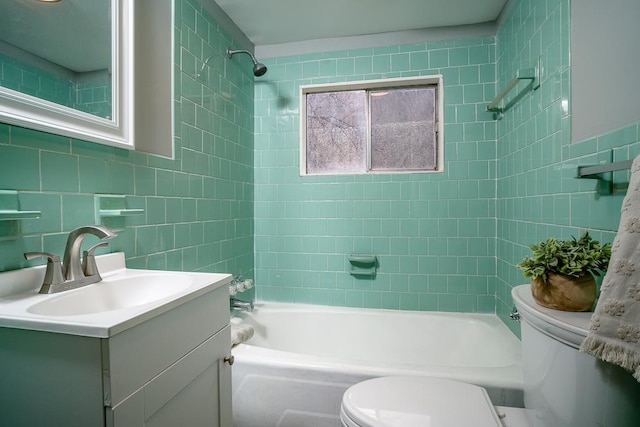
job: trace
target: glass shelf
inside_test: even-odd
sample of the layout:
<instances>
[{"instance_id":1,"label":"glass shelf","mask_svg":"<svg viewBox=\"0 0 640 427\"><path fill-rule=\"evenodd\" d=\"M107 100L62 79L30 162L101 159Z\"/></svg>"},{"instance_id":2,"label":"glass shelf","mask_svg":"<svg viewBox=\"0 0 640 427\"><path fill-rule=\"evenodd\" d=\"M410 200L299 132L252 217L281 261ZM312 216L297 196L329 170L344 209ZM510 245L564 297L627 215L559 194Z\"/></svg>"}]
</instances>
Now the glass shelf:
<instances>
[{"instance_id":1,"label":"glass shelf","mask_svg":"<svg viewBox=\"0 0 640 427\"><path fill-rule=\"evenodd\" d=\"M41 214L41 211L21 210L19 208L18 192L15 190L0 190L0 221L17 220L39 218Z\"/></svg>"},{"instance_id":2,"label":"glass shelf","mask_svg":"<svg viewBox=\"0 0 640 427\"><path fill-rule=\"evenodd\" d=\"M145 209L99 209L99 216L104 217L112 217L127 216L143 214Z\"/></svg>"}]
</instances>

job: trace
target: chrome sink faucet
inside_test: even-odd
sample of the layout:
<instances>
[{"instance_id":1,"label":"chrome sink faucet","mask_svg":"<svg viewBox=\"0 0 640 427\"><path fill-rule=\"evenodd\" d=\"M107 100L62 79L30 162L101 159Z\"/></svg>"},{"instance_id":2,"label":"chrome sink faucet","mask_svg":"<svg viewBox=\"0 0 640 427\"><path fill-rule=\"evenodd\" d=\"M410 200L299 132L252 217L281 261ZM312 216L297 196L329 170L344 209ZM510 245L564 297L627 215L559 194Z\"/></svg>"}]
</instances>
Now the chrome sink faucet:
<instances>
[{"instance_id":1,"label":"chrome sink faucet","mask_svg":"<svg viewBox=\"0 0 640 427\"><path fill-rule=\"evenodd\" d=\"M97 225L80 227L73 230L69 233L65 249L63 260L63 276L66 281L75 281L86 277L82 269L81 256L81 245L86 235L91 234L103 240L112 238L117 235L105 227Z\"/></svg>"},{"instance_id":2,"label":"chrome sink faucet","mask_svg":"<svg viewBox=\"0 0 640 427\"><path fill-rule=\"evenodd\" d=\"M26 259L32 259L43 255L48 258L45 276L39 293L54 293L72 289L98 282L102 280L95 262L94 252L97 248L109 244L105 241L118 235L107 228L99 225L92 225L77 228L71 231L68 236L62 263L58 255L42 252L29 252L24 254ZM84 251L84 258L81 262L81 250L82 242L89 233L101 239L99 243Z\"/></svg>"}]
</instances>

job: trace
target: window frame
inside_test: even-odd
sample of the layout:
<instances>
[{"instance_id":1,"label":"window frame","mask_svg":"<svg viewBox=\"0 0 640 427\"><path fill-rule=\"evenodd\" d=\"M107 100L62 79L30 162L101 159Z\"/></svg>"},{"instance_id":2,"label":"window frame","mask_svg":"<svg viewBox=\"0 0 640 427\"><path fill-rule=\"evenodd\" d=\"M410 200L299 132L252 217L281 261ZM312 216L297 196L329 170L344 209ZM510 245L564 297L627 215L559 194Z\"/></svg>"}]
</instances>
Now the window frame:
<instances>
[{"instance_id":1,"label":"window frame","mask_svg":"<svg viewBox=\"0 0 640 427\"><path fill-rule=\"evenodd\" d=\"M300 176L327 176L348 175L429 173L439 173L444 171L444 107L443 76L438 74L426 76L346 82L300 85L299 108L300 116L299 139L299 170ZM436 167L432 170L417 170L413 169L399 170L388 169L384 170L371 170L370 140L367 141L367 170L361 173L352 171L344 172L320 173L308 173L306 157L307 152L306 139L307 117L306 94L359 90L398 89L421 86L435 86L435 93L436 141ZM370 134L370 112L367 110L367 133Z\"/></svg>"}]
</instances>

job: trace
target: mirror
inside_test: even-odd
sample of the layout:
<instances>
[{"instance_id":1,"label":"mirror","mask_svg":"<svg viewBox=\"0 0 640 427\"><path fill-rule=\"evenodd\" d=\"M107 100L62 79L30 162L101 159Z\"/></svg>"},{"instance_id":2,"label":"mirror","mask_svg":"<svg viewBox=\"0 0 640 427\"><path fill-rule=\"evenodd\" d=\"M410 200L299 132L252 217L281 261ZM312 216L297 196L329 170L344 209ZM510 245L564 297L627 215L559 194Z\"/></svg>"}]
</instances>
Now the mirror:
<instances>
[{"instance_id":1,"label":"mirror","mask_svg":"<svg viewBox=\"0 0 640 427\"><path fill-rule=\"evenodd\" d=\"M637 71L640 66L640 44L637 39L637 23L640 18L640 2L629 0L612 0L603 2L593 1L572 2L571 9L570 42L571 134L572 142L581 142L630 125L632 130L640 115L640 106L637 95L640 88L640 81L637 77ZM615 39L615 47L610 43Z\"/></svg>"},{"instance_id":2,"label":"mirror","mask_svg":"<svg viewBox=\"0 0 640 427\"><path fill-rule=\"evenodd\" d=\"M63 0L59 1L23 0L1 0L0 9L0 121L11 124L129 149L133 149L132 132L132 48L133 2L124 0Z\"/></svg>"}]
</instances>

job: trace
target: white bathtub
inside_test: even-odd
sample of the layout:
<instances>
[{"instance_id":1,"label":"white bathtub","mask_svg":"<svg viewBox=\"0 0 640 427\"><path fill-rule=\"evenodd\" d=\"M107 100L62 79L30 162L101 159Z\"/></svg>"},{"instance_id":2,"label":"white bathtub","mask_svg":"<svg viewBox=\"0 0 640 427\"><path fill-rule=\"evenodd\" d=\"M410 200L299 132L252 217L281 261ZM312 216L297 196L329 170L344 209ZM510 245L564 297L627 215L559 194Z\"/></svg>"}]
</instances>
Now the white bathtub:
<instances>
[{"instance_id":1,"label":"white bathtub","mask_svg":"<svg viewBox=\"0 0 640 427\"><path fill-rule=\"evenodd\" d=\"M339 411L342 395L349 386L369 378L387 375L421 375L457 379L486 387L494 405L523 406L522 394L521 343L496 316L487 314L447 313L343 308L281 303L257 303L254 313L233 312L232 323L249 323L256 329L253 339L233 349L233 406L235 427L313 427L340 426Z\"/></svg>"}]
</instances>

